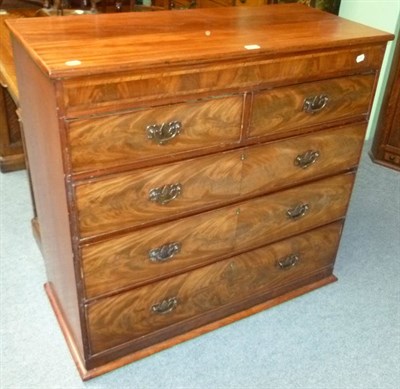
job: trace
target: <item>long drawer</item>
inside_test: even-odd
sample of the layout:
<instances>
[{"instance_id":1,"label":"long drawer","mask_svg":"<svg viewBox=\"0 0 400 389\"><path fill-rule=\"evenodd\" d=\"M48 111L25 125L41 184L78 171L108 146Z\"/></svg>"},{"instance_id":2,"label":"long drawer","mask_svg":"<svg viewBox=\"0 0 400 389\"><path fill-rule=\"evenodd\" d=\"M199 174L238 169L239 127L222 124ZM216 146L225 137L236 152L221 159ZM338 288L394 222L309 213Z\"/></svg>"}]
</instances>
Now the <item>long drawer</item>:
<instances>
[{"instance_id":1,"label":"long drawer","mask_svg":"<svg viewBox=\"0 0 400 389\"><path fill-rule=\"evenodd\" d=\"M336 223L307 233L187 273L115 296L98 300L86 307L91 354L95 354L187 320L196 318L209 312L265 291L283 287L333 265L341 230L341 223Z\"/></svg>"},{"instance_id":2,"label":"long drawer","mask_svg":"<svg viewBox=\"0 0 400 389\"><path fill-rule=\"evenodd\" d=\"M113 74L84 76L65 79L63 83L64 101L67 117L76 118L83 114L97 112L109 112L116 109L128 109L134 105L140 105L144 101L172 98L181 100L184 96L205 93L211 95L220 94L225 91L254 89L254 86L269 87L283 82L288 83L304 82L311 79L323 79L339 73L346 74L356 74L378 70L384 54L385 46L381 44L374 45L349 47L321 52L249 61L230 61L226 63L207 65L202 65L170 69L148 69L137 72L129 72Z\"/></svg>"},{"instance_id":3,"label":"long drawer","mask_svg":"<svg viewBox=\"0 0 400 389\"><path fill-rule=\"evenodd\" d=\"M216 260L248 248L261 246L344 217L349 199L354 179L354 174L345 174L298 187L195 216L149 228L98 243L82 246L81 251L86 297L91 298L126 287L167 277Z\"/></svg>"},{"instance_id":4,"label":"long drawer","mask_svg":"<svg viewBox=\"0 0 400 389\"><path fill-rule=\"evenodd\" d=\"M285 140L195 159L153 168L140 170L78 184L76 188L76 202L81 238L119 231L173 218L223 205L249 195L266 193L294 185L309 179L313 179L345 170L357 165L363 141L366 123L353 125L314 133Z\"/></svg>"},{"instance_id":5,"label":"long drawer","mask_svg":"<svg viewBox=\"0 0 400 389\"><path fill-rule=\"evenodd\" d=\"M108 168L134 162L143 161L173 154L177 155L186 151L204 150L214 146L222 147L224 145L239 142L241 133L241 127L243 104L243 96L238 95L229 97L194 102L189 102L139 110L117 115L111 115L81 120L68 121L68 131L72 168L74 172Z\"/></svg>"},{"instance_id":6,"label":"long drawer","mask_svg":"<svg viewBox=\"0 0 400 389\"><path fill-rule=\"evenodd\" d=\"M374 74L368 74L332 79L263 91L255 94L249 133L250 138L286 132L297 128L320 124L342 119L352 118L368 114L371 103L371 98L376 78Z\"/></svg>"}]
</instances>

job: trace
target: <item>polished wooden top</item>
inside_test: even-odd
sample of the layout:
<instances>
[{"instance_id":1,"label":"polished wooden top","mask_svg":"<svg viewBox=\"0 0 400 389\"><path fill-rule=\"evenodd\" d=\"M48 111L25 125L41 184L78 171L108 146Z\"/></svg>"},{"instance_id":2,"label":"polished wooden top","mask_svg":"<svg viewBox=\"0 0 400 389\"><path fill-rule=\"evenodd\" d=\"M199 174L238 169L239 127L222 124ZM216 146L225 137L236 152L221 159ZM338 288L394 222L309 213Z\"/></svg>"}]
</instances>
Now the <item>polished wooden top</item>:
<instances>
[{"instance_id":1,"label":"polished wooden top","mask_svg":"<svg viewBox=\"0 0 400 389\"><path fill-rule=\"evenodd\" d=\"M18 92L15 69L9 30L5 24L5 20L9 19L22 18L34 16L36 9L13 9L15 10L10 10L0 15L0 80L2 85L7 87L15 102L18 102Z\"/></svg>"},{"instance_id":2,"label":"polished wooden top","mask_svg":"<svg viewBox=\"0 0 400 389\"><path fill-rule=\"evenodd\" d=\"M159 67L171 64L188 65L217 61L248 60L273 57L278 53L282 54L376 42L382 42L392 39L392 35L338 17L321 11L297 4L283 4L254 7L231 7L140 13L128 13L89 15L48 18L18 19L7 22L18 40L23 44L40 67L52 78Z\"/></svg>"}]
</instances>

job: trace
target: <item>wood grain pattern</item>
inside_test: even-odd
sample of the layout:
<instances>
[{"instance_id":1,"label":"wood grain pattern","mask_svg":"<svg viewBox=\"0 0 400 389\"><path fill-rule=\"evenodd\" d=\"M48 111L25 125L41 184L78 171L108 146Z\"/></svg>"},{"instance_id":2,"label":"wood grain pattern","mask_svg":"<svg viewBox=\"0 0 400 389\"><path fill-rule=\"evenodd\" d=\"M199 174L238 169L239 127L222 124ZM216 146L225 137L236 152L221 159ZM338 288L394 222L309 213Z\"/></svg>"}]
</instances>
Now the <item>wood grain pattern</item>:
<instances>
[{"instance_id":1,"label":"wood grain pattern","mask_svg":"<svg viewBox=\"0 0 400 389\"><path fill-rule=\"evenodd\" d=\"M128 346L122 350L119 350L119 356L114 358L115 353L92 358L85 361L77 348L73 337L63 316L62 310L60 308L49 283L45 283L45 289L59 324L61 328L81 378L85 381L94 378L118 368L147 357L161 351L186 341L242 319L290 300L337 281L337 278L333 274L328 275L323 278L317 278L282 294L277 294L266 301L221 318L210 323L188 331L171 337L154 345L147 346L138 350Z\"/></svg>"},{"instance_id":2,"label":"wood grain pattern","mask_svg":"<svg viewBox=\"0 0 400 389\"><path fill-rule=\"evenodd\" d=\"M136 284L159 279L175 273L185 271L194 266L208 262L212 259L233 252L235 243L235 233L237 222L236 207L230 207L171 222L131 233L127 235L95 244L82 246L82 261L85 283L86 297L95 297L100 294ZM149 250L173 242L181 243L181 251L171 259L162 263L152 263L149 259Z\"/></svg>"},{"instance_id":3,"label":"wood grain pattern","mask_svg":"<svg viewBox=\"0 0 400 389\"><path fill-rule=\"evenodd\" d=\"M203 62L239 59L245 62L257 56L265 56L276 57L277 51L282 55L291 53L375 43L391 39L392 35L361 25L357 25L350 21L300 5L278 5L257 7L231 7L163 12L127 13L100 15L82 15L78 19L74 16L59 18L55 24L51 18L24 20L19 19L7 22L15 36L25 45L43 71L51 78L98 74L135 69L153 69L159 66L186 64L197 67ZM258 44L260 49L251 51L243 47L250 44ZM68 60L81 60L80 66L68 66ZM204 31L211 31L211 35L206 35Z\"/></svg>"},{"instance_id":4,"label":"wood grain pattern","mask_svg":"<svg viewBox=\"0 0 400 389\"><path fill-rule=\"evenodd\" d=\"M225 204L253 193L265 193L292 185L303 181L348 169L357 165L365 131L366 124L362 123L333 130L324 131L272 143L190 160L155 168L139 170L135 172L95 181L77 186L76 190L77 206L79 216L81 236L88 237L142 225L158 220L181 216L188 212ZM148 194L152 188L181 182L183 188L181 196L165 205L159 205L148 200ZM322 155L314 165L304 170L293 163L296 156L310 149L317 149Z\"/></svg>"},{"instance_id":5,"label":"wood grain pattern","mask_svg":"<svg viewBox=\"0 0 400 389\"><path fill-rule=\"evenodd\" d=\"M231 7L172 12L127 13L10 21L18 75L23 114L43 249L49 282L47 291L84 378L110 369L227 322L248 315L248 309L262 303L263 308L334 280L333 265L368 119L368 110L364 109L368 93L373 94L385 47L393 36L298 4L266 7ZM172 152L148 150L132 124L172 113L183 113L191 120L187 140L176 138ZM282 106L299 102L303 84L328 86L336 96L343 92L347 99L320 122L318 118L308 121L285 111ZM281 124L274 122L269 134L265 116L249 130L253 102L270 94L285 104L275 106L284 117L284 131L273 133ZM184 243L172 261L153 268L146 264L146 252L181 237ZM163 206L148 199L151 190L172 184L181 184L181 194ZM309 151L319 155L315 163L303 168L294 162ZM306 215L295 220L287 218L288 209L307 203ZM226 141L221 122L229 122ZM253 119L259 117L260 110L255 106ZM210 116L213 122L200 129ZM294 99L288 88L296 91ZM161 307L165 314L155 314Z\"/></svg>"},{"instance_id":6,"label":"wood grain pattern","mask_svg":"<svg viewBox=\"0 0 400 389\"><path fill-rule=\"evenodd\" d=\"M132 286L166 277L215 260L219 257L236 254L242 250L267 244L344 217L349 199L354 179L354 174L346 174L299 187L198 215L131 233L125 236L82 247L82 263L85 283L86 297L91 298L126 287ZM168 261L161 263L152 263L149 259L149 250L173 242L180 242L181 251ZM310 207L305 216L292 221L287 215L287 211L299 204L306 204Z\"/></svg>"},{"instance_id":7,"label":"wood grain pattern","mask_svg":"<svg viewBox=\"0 0 400 389\"><path fill-rule=\"evenodd\" d=\"M157 70L152 68L138 72L129 72L86 77L85 76L64 80L65 91L64 98L68 118L84 114L114 110L128 109L134 106L141 106L144 102L159 99L170 99L180 101L183 97L195 94L217 94L245 91L256 86L260 89L270 87L283 82L287 84L358 72L370 72L378 69L384 54L384 45L375 45L343 49L327 50L323 52L270 59L260 58L250 58L245 62L234 60L211 65L181 66ZM364 61L357 62L356 57L361 54L365 55Z\"/></svg>"},{"instance_id":8,"label":"wood grain pattern","mask_svg":"<svg viewBox=\"0 0 400 389\"><path fill-rule=\"evenodd\" d=\"M232 152L172 164L154 168L140 170L91 183L77 186L76 194L81 236L85 237L135 226L140 226L150 222L179 216L194 209L216 205L240 194L241 166L240 152ZM182 194L164 206L149 200L149 194L152 189L175 183L182 184Z\"/></svg>"},{"instance_id":9,"label":"wood grain pattern","mask_svg":"<svg viewBox=\"0 0 400 389\"><path fill-rule=\"evenodd\" d=\"M369 112L373 90L375 83L375 74L370 74L326 80L264 91L255 94L254 99L249 133L249 137L253 137L285 132L296 128L364 115L365 117ZM314 114L303 111L304 100L310 97L323 95L328 97L328 101L324 108Z\"/></svg>"},{"instance_id":10,"label":"wood grain pattern","mask_svg":"<svg viewBox=\"0 0 400 389\"><path fill-rule=\"evenodd\" d=\"M357 166L364 140L365 132L367 123L359 123L313 133L305 136L295 137L282 141L265 144L247 149L245 155L242 184L248 194L262 193L294 185L304 181L352 168ZM320 155L316 162L307 168L301 168L294 163L297 156L303 154L309 150L319 151Z\"/></svg>"},{"instance_id":11,"label":"wood grain pattern","mask_svg":"<svg viewBox=\"0 0 400 389\"><path fill-rule=\"evenodd\" d=\"M17 42L14 42L14 53L19 60L15 63L19 82L25 86L20 95L21 111L27 152L29 159L30 170L37 214L40 225L41 251L43 256L46 269L47 280L52 283L61 309L70 328L79 351L83 356L85 352L85 335L82 331L81 312L80 307L77 303L79 299L79 269L75 266L70 225L68 196L64 174L60 174L63 170L63 158L59 131L48 131L58 127L58 118L48 112L57 112L56 101L53 97L54 90L52 82L42 74L32 60Z\"/></svg>"},{"instance_id":12,"label":"wood grain pattern","mask_svg":"<svg viewBox=\"0 0 400 389\"><path fill-rule=\"evenodd\" d=\"M170 154L178 154L184 151L203 149L209 146L221 146L239 142L241 133L241 124L243 104L243 95L224 98L159 107L122 114L74 121L69 123L68 133L73 171L78 172L86 170L122 165L131 162L146 160L159 156L166 156ZM164 145L160 145L147 137L146 129L148 125L168 123L173 121L179 121L182 126L180 134Z\"/></svg>"},{"instance_id":13,"label":"wood grain pattern","mask_svg":"<svg viewBox=\"0 0 400 389\"><path fill-rule=\"evenodd\" d=\"M354 180L354 173L347 174L333 177L297 187L253 200L238 205L239 214L236 233L235 249L246 249L258 246L323 225L336 220L345 216ZM299 205L307 205L308 209L302 217L291 219L287 212Z\"/></svg>"},{"instance_id":14,"label":"wood grain pattern","mask_svg":"<svg viewBox=\"0 0 400 389\"><path fill-rule=\"evenodd\" d=\"M287 284L327 266L332 266L335 256L341 228L341 222L248 253L187 273L132 291L98 301L87 307L91 349L92 355L96 353L181 321L234 302L262 290L270 289ZM176 297L178 301L177 308L167 314L157 314L150 311L153 305L167 298ZM289 270L281 270L276 261L295 252L301 260Z\"/></svg>"}]
</instances>

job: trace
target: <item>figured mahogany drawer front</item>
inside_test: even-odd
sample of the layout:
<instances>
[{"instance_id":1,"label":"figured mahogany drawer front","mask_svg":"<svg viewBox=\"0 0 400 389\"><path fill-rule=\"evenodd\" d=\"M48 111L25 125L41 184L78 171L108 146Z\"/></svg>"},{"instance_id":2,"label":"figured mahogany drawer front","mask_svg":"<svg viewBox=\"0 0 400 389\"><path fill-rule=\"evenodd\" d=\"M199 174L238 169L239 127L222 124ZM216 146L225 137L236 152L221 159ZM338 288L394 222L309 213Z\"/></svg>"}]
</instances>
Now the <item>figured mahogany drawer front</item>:
<instances>
[{"instance_id":1,"label":"figured mahogany drawer front","mask_svg":"<svg viewBox=\"0 0 400 389\"><path fill-rule=\"evenodd\" d=\"M199 158L154 168L140 170L91 183L77 186L76 191L81 236L88 236L140 225L174 216L178 216L192 210L227 202L231 198L240 196L241 164L240 153L236 151Z\"/></svg>"},{"instance_id":2,"label":"figured mahogany drawer front","mask_svg":"<svg viewBox=\"0 0 400 389\"><path fill-rule=\"evenodd\" d=\"M246 189L246 194L254 194L294 185L303 181L358 166L366 128L366 123L360 123L317 132L308 135L290 138L286 140L253 147L246 150L242 176L242 187Z\"/></svg>"},{"instance_id":3,"label":"figured mahogany drawer front","mask_svg":"<svg viewBox=\"0 0 400 389\"><path fill-rule=\"evenodd\" d=\"M106 116L83 120L70 121L68 131L72 168L74 172L106 168L155 158L188 151L196 150L238 142L240 137L243 99L242 95L182 104L177 104L136 111L124 114Z\"/></svg>"},{"instance_id":4,"label":"figured mahogany drawer front","mask_svg":"<svg viewBox=\"0 0 400 389\"><path fill-rule=\"evenodd\" d=\"M320 180L313 183L304 185L239 204L235 248L242 249L257 247L288 236L299 233L318 226L329 223L345 216L354 181L354 172Z\"/></svg>"},{"instance_id":5,"label":"figured mahogany drawer front","mask_svg":"<svg viewBox=\"0 0 400 389\"><path fill-rule=\"evenodd\" d=\"M333 266L341 229L341 223L336 223L286 240L165 280L111 297L100 299L86 307L87 312L90 346L92 355L167 327L234 303L257 293L282 287L327 267Z\"/></svg>"},{"instance_id":6,"label":"figured mahogany drawer front","mask_svg":"<svg viewBox=\"0 0 400 389\"><path fill-rule=\"evenodd\" d=\"M235 234L237 215L234 206L213 211L144 229L116 238L81 247L82 265L85 283L86 298L90 298L128 286L147 281L155 280L206 262L212 258L216 258L233 252L235 244Z\"/></svg>"},{"instance_id":7,"label":"figured mahogany drawer front","mask_svg":"<svg viewBox=\"0 0 400 389\"><path fill-rule=\"evenodd\" d=\"M326 179L231 206L131 233L121 237L82 247L82 264L85 283L86 297L91 298L126 287L151 281L207 263L221 257L231 255L241 250L264 245L344 217L349 199L354 179L354 174L348 174Z\"/></svg>"},{"instance_id":8,"label":"figured mahogany drawer front","mask_svg":"<svg viewBox=\"0 0 400 389\"><path fill-rule=\"evenodd\" d=\"M255 85L260 86L274 86L280 83L295 83L302 82L312 79L322 79L338 73L351 74L379 70L386 45L378 44L361 47L347 48L323 52L254 61L240 62L231 61L224 64L214 64L187 68L183 67L172 70L168 68L157 71L151 69L137 73L117 73L113 76L109 75L78 77L64 80L63 85L64 93L64 105L68 117L77 117L82 114L115 110L116 103L120 110L148 100L171 98L177 99L183 96L204 93L219 94L223 91L253 89Z\"/></svg>"},{"instance_id":9,"label":"figured mahogany drawer front","mask_svg":"<svg viewBox=\"0 0 400 389\"><path fill-rule=\"evenodd\" d=\"M264 145L246 148L149 169L145 169L114 177L82 184L76 187L76 202L79 218L81 237L87 237L150 223L184 215L186 213L209 208L220 205L250 194L263 193L294 185L303 181L342 171L357 165L364 137L366 123L354 125L314 133Z\"/></svg>"},{"instance_id":10,"label":"figured mahogany drawer front","mask_svg":"<svg viewBox=\"0 0 400 389\"><path fill-rule=\"evenodd\" d=\"M298 128L336 120L360 116L368 113L375 80L375 74L339 78L274 89L255 94L254 98L253 109L249 133L251 137L256 137L285 132Z\"/></svg>"}]
</instances>

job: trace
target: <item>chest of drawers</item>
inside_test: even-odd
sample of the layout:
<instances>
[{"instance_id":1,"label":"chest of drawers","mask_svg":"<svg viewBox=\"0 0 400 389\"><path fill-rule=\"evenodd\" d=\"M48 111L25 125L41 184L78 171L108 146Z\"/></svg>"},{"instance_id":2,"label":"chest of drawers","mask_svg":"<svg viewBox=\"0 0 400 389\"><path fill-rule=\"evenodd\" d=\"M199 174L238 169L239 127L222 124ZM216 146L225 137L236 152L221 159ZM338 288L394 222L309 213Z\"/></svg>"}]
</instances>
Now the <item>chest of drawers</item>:
<instances>
[{"instance_id":1,"label":"chest of drawers","mask_svg":"<svg viewBox=\"0 0 400 389\"><path fill-rule=\"evenodd\" d=\"M334 281L333 266L357 168L374 91L386 45L392 36L301 5L202 9L167 13L95 15L72 18L17 20L9 23L13 39L26 140L48 278L47 292L83 379L89 378Z\"/></svg>"}]
</instances>

